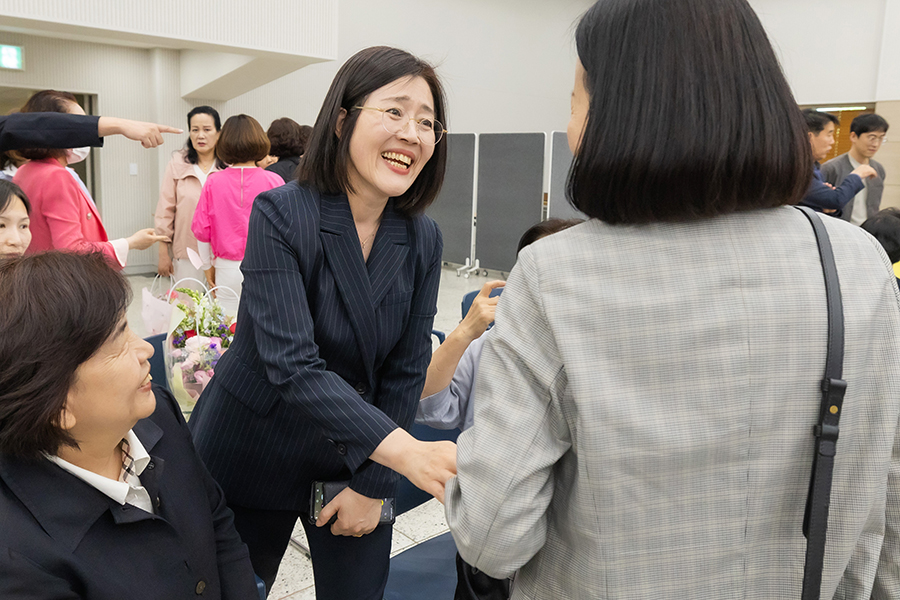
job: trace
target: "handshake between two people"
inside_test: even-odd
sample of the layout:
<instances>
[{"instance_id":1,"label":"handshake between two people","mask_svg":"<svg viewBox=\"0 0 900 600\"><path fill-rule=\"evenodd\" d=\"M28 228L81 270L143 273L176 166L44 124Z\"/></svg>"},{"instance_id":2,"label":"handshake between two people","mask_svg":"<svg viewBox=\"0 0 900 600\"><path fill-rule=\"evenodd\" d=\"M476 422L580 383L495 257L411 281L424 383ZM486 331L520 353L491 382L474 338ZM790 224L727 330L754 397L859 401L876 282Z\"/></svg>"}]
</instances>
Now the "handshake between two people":
<instances>
[{"instance_id":1,"label":"handshake between two people","mask_svg":"<svg viewBox=\"0 0 900 600\"><path fill-rule=\"evenodd\" d=\"M406 477L417 487L429 493L443 503L446 482L456 474L456 444L448 441L426 442L418 440L401 428L397 428L386 437L370 456L372 460L389 468ZM338 535L360 537L373 531L379 523L382 509L382 501L364 496L347 487L336 495L334 499L323 507L316 523L319 528L327 525L336 514L337 518L331 525L331 534Z\"/></svg>"}]
</instances>

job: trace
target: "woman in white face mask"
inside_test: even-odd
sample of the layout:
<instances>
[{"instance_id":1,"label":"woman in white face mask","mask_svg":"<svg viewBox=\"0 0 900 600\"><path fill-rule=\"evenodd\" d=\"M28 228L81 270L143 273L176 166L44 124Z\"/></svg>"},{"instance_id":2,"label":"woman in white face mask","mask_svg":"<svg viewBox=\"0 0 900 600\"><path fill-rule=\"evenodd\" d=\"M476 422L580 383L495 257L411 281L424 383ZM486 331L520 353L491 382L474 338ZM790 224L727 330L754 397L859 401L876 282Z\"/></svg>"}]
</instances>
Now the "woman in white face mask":
<instances>
[{"instance_id":1,"label":"woman in white face mask","mask_svg":"<svg viewBox=\"0 0 900 600\"><path fill-rule=\"evenodd\" d=\"M76 173L66 166L82 161L88 156L90 147L67 149L23 149L18 152L31 161L16 171L14 179L32 201L31 226L33 240L27 252L32 253L54 249L66 249L78 251L102 251L113 263L125 267L130 249L145 249L159 241L169 241L166 237L155 235L153 229L143 229L126 238L109 240L96 206L87 189ZM58 112L83 115L84 111L70 93L46 90L33 94L20 112Z\"/></svg>"}]
</instances>

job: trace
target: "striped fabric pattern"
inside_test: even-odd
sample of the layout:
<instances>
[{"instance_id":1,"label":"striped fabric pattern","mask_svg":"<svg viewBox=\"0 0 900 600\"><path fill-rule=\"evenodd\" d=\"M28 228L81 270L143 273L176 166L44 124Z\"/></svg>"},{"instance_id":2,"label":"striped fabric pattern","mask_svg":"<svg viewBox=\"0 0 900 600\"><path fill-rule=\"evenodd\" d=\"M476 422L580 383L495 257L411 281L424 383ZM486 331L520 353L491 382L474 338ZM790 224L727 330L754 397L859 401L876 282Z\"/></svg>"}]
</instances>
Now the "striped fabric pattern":
<instances>
[{"instance_id":1,"label":"striped fabric pattern","mask_svg":"<svg viewBox=\"0 0 900 600\"><path fill-rule=\"evenodd\" d=\"M370 497L392 497L398 475L367 460L372 451L395 427L411 428L430 356L432 327L440 278L442 242L437 225L428 217L407 218L387 206L368 261L364 263L347 197L320 196L315 190L292 183L257 196L252 210L246 255L242 265L244 285L235 340L216 368L216 374L195 408L189 423L199 452L231 503L253 508L300 511L308 506L311 481L350 479L353 490Z\"/></svg>"}]
</instances>

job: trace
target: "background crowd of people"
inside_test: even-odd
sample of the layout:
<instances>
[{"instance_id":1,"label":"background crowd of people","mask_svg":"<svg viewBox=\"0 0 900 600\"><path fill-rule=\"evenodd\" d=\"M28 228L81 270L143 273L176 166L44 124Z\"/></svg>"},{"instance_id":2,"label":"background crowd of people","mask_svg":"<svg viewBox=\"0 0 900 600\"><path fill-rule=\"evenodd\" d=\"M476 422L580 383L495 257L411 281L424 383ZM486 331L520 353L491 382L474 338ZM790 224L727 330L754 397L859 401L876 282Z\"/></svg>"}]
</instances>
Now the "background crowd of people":
<instances>
[{"instance_id":1,"label":"background crowd of people","mask_svg":"<svg viewBox=\"0 0 900 600\"><path fill-rule=\"evenodd\" d=\"M271 590L295 524L301 522L310 545L317 599L381 599L390 567L394 497L401 475L442 501L459 553L457 598L795 598L808 591L804 521L823 389L846 385L840 416L823 563L812 581L816 597L900 599L900 287L892 265L900 261L900 210L879 208L886 171L874 158L890 126L875 113L853 119L850 151L820 165L833 146L836 116L798 108L762 26L746 0L600 0L581 18L574 33L577 55L567 140L574 156L566 194L586 220L547 221L524 233L509 280L486 283L466 317L432 357L431 335L442 265L442 233L424 211L437 198L446 173L448 113L443 85L433 65L401 49L379 46L358 51L337 72L312 128L279 118L266 130L250 115L221 116L207 105L187 114L188 141L166 166L153 228L110 241L88 190L69 166L113 133L156 147L173 127L86 115L72 95L48 90L33 95L21 112L0 120L0 151L17 150L12 180L0 179L0 515L0 596L14 598L254 598L256 576ZM131 289L122 272L130 250L159 245L158 274L205 281L239 325L187 424L172 394L149 378L151 346L132 332L125 318ZM823 280L822 236L830 240L843 320L842 379L823 382L834 308ZM415 421L463 431L457 443L418 441L407 432Z\"/></svg>"}]
</instances>

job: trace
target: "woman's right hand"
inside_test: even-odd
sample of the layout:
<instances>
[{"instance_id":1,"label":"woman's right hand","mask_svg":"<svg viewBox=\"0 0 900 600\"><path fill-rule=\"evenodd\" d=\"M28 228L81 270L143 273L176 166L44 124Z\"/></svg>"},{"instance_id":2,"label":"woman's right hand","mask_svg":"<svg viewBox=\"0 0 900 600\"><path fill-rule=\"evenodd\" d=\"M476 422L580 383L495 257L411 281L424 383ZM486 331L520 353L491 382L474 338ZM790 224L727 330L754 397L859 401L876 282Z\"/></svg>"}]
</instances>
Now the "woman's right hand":
<instances>
[{"instance_id":1,"label":"woman's right hand","mask_svg":"<svg viewBox=\"0 0 900 600\"><path fill-rule=\"evenodd\" d=\"M212 289L216 287L215 280L215 267L211 267L204 271L208 289L212 290ZM216 291L212 291L212 297L215 298L216 296Z\"/></svg>"},{"instance_id":2,"label":"woman's right hand","mask_svg":"<svg viewBox=\"0 0 900 600\"><path fill-rule=\"evenodd\" d=\"M418 488L429 493L443 503L445 483L456 474L456 444L448 441L426 442L418 440L401 428L397 428L385 437L370 456L372 460L389 468L405 476Z\"/></svg>"},{"instance_id":3,"label":"woman's right hand","mask_svg":"<svg viewBox=\"0 0 900 600\"><path fill-rule=\"evenodd\" d=\"M147 228L136 232L127 238L129 249L142 250L146 249L158 242L164 242L168 243L170 241L169 237L156 235L154 228Z\"/></svg>"},{"instance_id":4,"label":"woman's right hand","mask_svg":"<svg viewBox=\"0 0 900 600\"><path fill-rule=\"evenodd\" d=\"M458 327L471 342L483 334L494 319L499 296L490 297L491 292L496 288L505 286L506 282L501 280L496 280L485 283L480 291L474 299L471 307Z\"/></svg>"}]
</instances>

